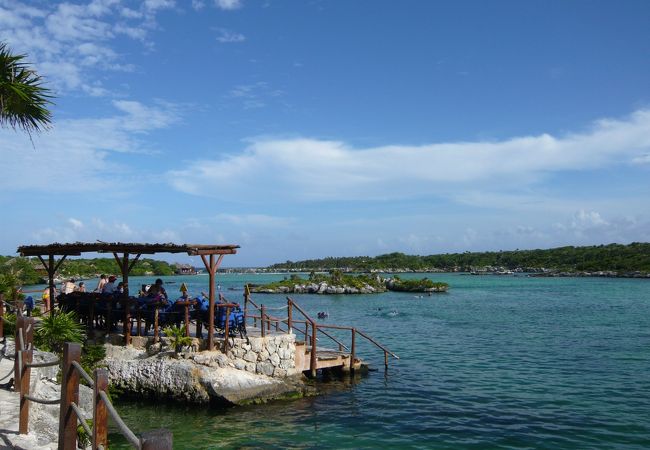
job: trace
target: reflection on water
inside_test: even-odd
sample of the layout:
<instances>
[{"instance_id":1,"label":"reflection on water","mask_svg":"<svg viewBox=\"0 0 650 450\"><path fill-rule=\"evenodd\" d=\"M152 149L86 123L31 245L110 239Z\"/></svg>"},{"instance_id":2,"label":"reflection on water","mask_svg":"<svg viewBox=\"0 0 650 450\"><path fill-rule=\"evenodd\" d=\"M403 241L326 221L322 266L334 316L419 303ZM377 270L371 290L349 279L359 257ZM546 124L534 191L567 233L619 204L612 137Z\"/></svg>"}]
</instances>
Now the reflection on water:
<instances>
[{"instance_id":1,"label":"reflection on water","mask_svg":"<svg viewBox=\"0 0 650 450\"><path fill-rule=\"evenodd\" d=\"M353 381L333 380L321 385L326 395L245 407L221 408L206 406L120 401L116 403L126 422L138 431L161 427L173 429L175 448L521 448L650 448L650 350L650 283L646 280L590 279L552 279L513 277L474 277L434 274L433 279L450 283L450 293L419 298L407 293L355 296L293 296L307 312L329 311L324 323L358 326L400 356L384 374L382 352L359 340L359 355L379 370ZM275 278L271 275L219 276L219 282L229 300L241 299L242 292L227 290L249 281L258 283ZM187 281L191 291L205 290L206 277L173 278L175 282ZM286 304L283 295L257 296L254 300L272 307ZM111 448L125 448L116 436L111 434ZM349 342L348 333L336 336Z\"/></svg>"}]
</instances>

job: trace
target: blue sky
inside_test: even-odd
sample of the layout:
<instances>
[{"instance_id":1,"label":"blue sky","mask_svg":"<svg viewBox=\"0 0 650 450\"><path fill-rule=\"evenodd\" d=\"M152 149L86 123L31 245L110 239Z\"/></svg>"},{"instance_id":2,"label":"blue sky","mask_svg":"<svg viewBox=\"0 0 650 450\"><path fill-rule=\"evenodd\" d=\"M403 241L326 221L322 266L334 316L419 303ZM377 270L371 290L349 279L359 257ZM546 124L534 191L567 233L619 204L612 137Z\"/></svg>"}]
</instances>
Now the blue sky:
<instances>
[{"instance_id":1,"label":"blue sky","mask_svg":"<svg viewBox=\"0 0 650 450\"><path fill-rule=\"evenodd\" d=\"M0 129L0 205L3 211L0 254L13 254L20 244L97 240L114 241L240 244L240 254L225 259L224 265L243 266L328 256L374 255L395 251L418 254L650 241L650 3L646 1L403 1L173 0L65 2L0 0L0 39L28 56L56 94L54 129L34 137L34 147L26 134ZM188 257L171 256L171 260L193 261Z\"/></svg>"}]
</instances>

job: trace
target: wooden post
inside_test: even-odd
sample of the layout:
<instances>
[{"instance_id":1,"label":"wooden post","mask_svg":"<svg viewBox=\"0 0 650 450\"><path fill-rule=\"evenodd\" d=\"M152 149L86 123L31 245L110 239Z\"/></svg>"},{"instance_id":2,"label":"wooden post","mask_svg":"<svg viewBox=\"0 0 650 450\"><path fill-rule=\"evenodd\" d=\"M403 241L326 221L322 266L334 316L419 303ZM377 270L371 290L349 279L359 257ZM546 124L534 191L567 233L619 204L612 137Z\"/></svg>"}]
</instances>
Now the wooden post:
<instances>
[{"instance_id":1,"label":"wooden post","mask_svg":"<svg viewBox=\"0 0 650 450\"><path fill-rule=\"evenodd\" d=\"M19 362L19 351L22 351L21 345L21 341L20 337L21 333L25 326L25 318L16 314L15 344L14 361L14 390L20 393L21 389L20 376L21 372L21 368Z\"/></svg>"},{"instance_id":2,"label":"wooden post","mask_svg":"<svg viewBox=\"0 0 650 450\"><path fill-rule=\"evenodd\" d=\"M49 300L49 313L51 317L54 315L55 289L54 280L55 270L54 255L49 253L48 260L49 266L45 266L48 272Z\"/></svg>"},{"instance_id":3,"label":"wooden post","mask_svg":"<svg viewBox=\"0 0 650 450\"><path fill-rule=\"evenodd\" d=\"M93 405L93 425L92 448L97 449L100 445L107 449L108 446L108 411L105 403L99 393L101 391L107 392L108 388L108 371L105 369L95 369L93 376L94 378L93 396L94 400Z\"/></svg>"},{"instance_id":4,"label":"wooden post","mask_svg":"<svg viewBox=\"0 0 650 450\"><path fill-rule=\"evenodd\" d=\"M385 371L389 370L388 369L388 354L385 350L384 352L384 357L385 367Z\"/></svg>"},{"instance_id":5,"label":"wooden post","mask_svg":"<svg viewBox=\"0 0 650 450\"><path fill-rule=\"evenodd\" d=\"M246 284L244 290L244 322L245 324L248 317L248 308L249 296L250 296L248 284Z\"/></svg>"},{"instance_id":6,"label":"wooden post","mask_svg":"<svg viewBox=\"0 0 650 450\"><path fill-rule=\"evenodd\" d=\"M0 293L0 338L4 337L4 295Z\"/></svg>"},{"instance_id":7,"label":"wooden post","mask_svg":"<svg viewBox=\"0 0 650 450\"><path fill-rule=\"evenodd\" d=\"M314 377L316 376L317 366L317 357L316 353L317 339L317 332L318 326L316 323L312 323L311 349L310 360L310 368L311 376Z\"/></svg>"},{"instance_id":8,"label":"wooden post","mask_svg":"<svg viewBox=\"0 0 650 450\"><path fill-rule=\"evenodd\" d=\"M155 306L154 315L154 343L158 343L159 341L159 309L158 305Z\"/></svg>"},{"instance_id":9,"label":"wooden post","mask_svg":"<svg viewBox=\"0 0 650 450\"><path fill-rule=\"evenodd\" d=\"M305 346L306 346L308 342L309 332L309 321L305 319L305 329L304 340Z\"/></svg>"},{"instance_id":10,"label":"wooden post","mask_svg":"<svg viewBox=\"0 0 650 450\"><path fill-rule=\"evenodd\" d=\"M226 308L225 324L224 335L224 354L227 354L228 348L229 327L230 308L228 305Z\"/></svg>"},{"instance_id":11,"label":"wooden post","mask_svg":"<svg viewBox=\"0 0 650 450\"><path fill-rule=\"evenodd\" d=\"M261 307L261 316L260 320L261 326L261 337L265 337L266 334L265 329L266 329L265 324L265 320L266 308L264 304L262 304Z\"/></svg>"},{"instance_id":12,"label":"wooden post","mask_svg":"<svg viewBox=\"0 0 650 450\"><path fill-rule=\"evenodd\" d=\"M190 324L189 317L189 301L186 301L186 303L184 307L184 318L185 332L185 336L188 337L190 336L189 325Z\"/></svg>"},{"instance_id":13,"label":"wooden post","mask_svg":"<svg viewBox=\"0 0 650 450\"><path fill-rule=\"evenodd\" d=\"M95 318L95 306L96 298L93 296L91 299L90 306L89 319L88 330L90 331L94 330Z\"/></svg>"},{"instance_id":14,"label":"wooden post","mask_svg":"<svg viewBox=\"0 0 650 450\"><path fill-rule=\"evenodd\" d=\"M108 297L105 299L107 303L106 324L106 328L107 334L110 334L112 325L112 298Z\"/></svg>"},{"instance_id":15,"label":"wooden post","mask_svg":"<svg viewBox=\"0 0 650 450\"><path fill-rule=\"evenodd\" d=\"M292 334L292 311L293 307L292 302L289 298L287 301L288 309L287 316L288 334Z\"/></svg>"},{"instance_id":16,"label":"wooden post","mask_svg":"<svg viewBox=\"0 0 650 450\"><path fill-rule=\"evenodd\" d=\"M20 404L19 427L19 434L28 434L29 412L29 401L24 396L29 395L30 385L30 376L31 370L28 364L32 362L33 356L33 349L31 347L27 350L20 352L21 358L21 373L19 382L20 386Z\"/></svg>"},{"instance_id":17,"label":"wooden post","mask_svg":"<svg viewBox=\"0 0 650 450\"><path fill-rule=\"evenodd\" d=\"M352 335L351 336L351 343L350 364L350 372L354 371L354 364L356 356L355 355L355 349L356 329L352 327L351 331Z\"/></svg>"},{"instance_id":18,"label":"wooden post","mask_svg":"<svg viewBox=\"0 0 650 450\"><path fill-rule=\"evenodd\" d=\"M142 450L172 450L173 446L173 437L172 432L166 429L158 429L142 433L140 440Z\"/></svg>"},{"instance_id":19,"label":"wooden post","mask_svg":"<svg viewBox=\"0 0 650 450\"><path fill-rule=\"evenodd\" d=\"M73 361L80 362L81 350L81 344L66 342L64 346L63 358L60 412L58 450L76 450L77 442L77 417L71 405L73 402L78 405L79 399L79 374L72 364Z\"/></svg>"},{"instance_id":20,"label":"wooden post","mask_svg":"<svg viewBox=\"0 0 650 450\"><path fill-rule=\"evenodd\" d=\"M25 332L24 331L25 343L26 349L33 349L33 338L35 326L35 320L32 316L27 318L24 318L24 322Z\"/></svg>"},{"instance_id":21,"label":"wooden post","mask_svg":"<svg viewBox=\"0 0 650 450\"><path fill-rule=\"evenodd\" d=\"M209 309L208 340L208 350L213 352L214 348L214 320L215 310L214 312L215 304L215 271L213 271L215 261L214 260L214 255L211 253L209 258L210 264L210 269L209 298Z\"/></svg>"}]
</instances>

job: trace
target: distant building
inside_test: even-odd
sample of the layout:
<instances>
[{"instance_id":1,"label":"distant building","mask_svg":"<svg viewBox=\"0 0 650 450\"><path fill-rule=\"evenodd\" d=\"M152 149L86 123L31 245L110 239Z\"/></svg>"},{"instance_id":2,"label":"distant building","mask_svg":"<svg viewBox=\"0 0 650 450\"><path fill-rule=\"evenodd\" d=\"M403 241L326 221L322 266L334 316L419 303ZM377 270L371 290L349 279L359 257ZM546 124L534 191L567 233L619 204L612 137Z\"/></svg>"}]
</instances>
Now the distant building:
<instances>
[{"instance_id":1,"label":"distant building","mask_svg":"<svg viewBox=\"0 0 650 450\"><path fill-rule=\"evenodd\" d=\"M194 275L198 273L194 267L189 264L184 264L176 263L175 265L174 263L175 273L178 275Z\"/></svg>"}]
</instances>

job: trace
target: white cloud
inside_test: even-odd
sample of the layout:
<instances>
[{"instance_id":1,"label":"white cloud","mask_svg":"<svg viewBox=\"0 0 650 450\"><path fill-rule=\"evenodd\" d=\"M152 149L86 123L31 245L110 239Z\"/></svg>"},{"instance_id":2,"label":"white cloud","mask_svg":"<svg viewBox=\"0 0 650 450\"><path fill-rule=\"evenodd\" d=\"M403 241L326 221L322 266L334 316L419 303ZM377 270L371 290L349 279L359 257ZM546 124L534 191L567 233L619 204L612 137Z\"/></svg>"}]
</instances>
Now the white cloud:
<instances>
[{"instance_id":1,"label":"white cloud","mask_svg":"<svg viewBox=\"0 0 650 450\"><path fill-rule=\"evenodd\" d=\"M188 161L186 170L170 171L169 182L178 190L199 195L212 195L237 201L255 198L281 198L303 200L381 199L414 197L442 193L453 195L459 192L486 188L493 191L529 186L551 173L573 170L592 170L616 164L629 164L636 158L650 149L650 110L641 110L622 120L601 120L586 132L557 137L547 135L519 137L498 142L467 142L434 144L419 146L388 146L358 149L341 142L309 139L254 139L244 151L219 158ZM254 90L242 85L231 94L242 98L254 97Z\"/></svg>"},{"instance_id":2,"label":"white cloud","mask_svg":"<svg viewBox=\"0 0 650 450\"><path fill-rule=\"evenodd\" d=\"M83 222L77 219L73 218L69 218L68 221L74 229L80 229L84 227Z\"/></svg>"},{"instance_id":3,"label":"white cloud","mask_svg":"<svg viewBox=\"0 0 650 450\"><path fill-rule=\"evenodd\" d=\"M267 101L283 96L284 92L278 89L274 89L265 81L254 82L256 83L235 86L229 93L230 98L241 100L244 109L255 109L267 106Z\"/></svg>"},{"instance_id":4,"label":"white cloud","mask_svg":"<svg viewBox=\"0 0 650 450\"><path fill-rule=\"evenodd\" d=\"M120 185L131 169L113 162L109 155L114 152L146 152L152 150L143 146L138 137L143 133L166 127L173 123L178 117L174 106L162 103L152 106L148 106L132 101L117 101L113 104L122 113L107 117L58 121L53 129L45 133L33 135L34 147L32 148L29 138L23 134L6 129L0 129L0 158L3 162L0 171L0 189L4 194L15 191L35 191L58 192L91 191ZM69 174L72 169L75 174L83 174L76 183L61 177Z\"/></svg>"},{"instance_id":5,"label":"white cloud","mask_svg":"<svg viewBox=\"0 0 650 450\"><path fill-rule=\"evenodd\" d=\"M225 213L215 216L216 223L221 223L223 222L236 225L243 225L259 227L283 227L293 222L292 218L270 216L263 214L228 214Z\"/></svg>"},{"instance_id":6,"label":"white cloud","mask_svg":"<svg viewBox=\"0 0 650 450\"><path fill-rule=\"evenodd\" d=\"M221 34L215 39L221 43L237 43L242 42L246 40L245 36L243 34L231 31L223 28L216 29Z\"/></svg>"},{"instance_id":7,"label":"white cloud","mask_svg":"<svg viewBox=\"0 0 650 450\"><path fill-rule=\"evenodd\" d=\"M214 0L214 3L217 8L225 10L232 10L239 9L242 5L242 1L240 0Z\"/></svg>"},{"instance_id":8,"label":"white cloud","mask_svg":"<svg viewBox=\"0 0 650 450\"><path fill-rule=\"evenodd\" d=\"M3 31L3 37L16 52L29 54L29 60L46 79L49 85L58 91L77 90L96 96L100 93L97 88L90 88L110 71L133 70L133 65L121 62L122 57L111 48L113 41L122 36L143 42L147 48L153 45L146 41L148 35L156 26L155 15L160 11L174 6L175 2L168 0L147 0L137 6L125 7L120 0L95 0L83 3L61 2L39 2L37 6L29 6L18 1L0 1L0 27ZM107 95L105 89L100 95Z\"/></svg>"}]
</instances>

